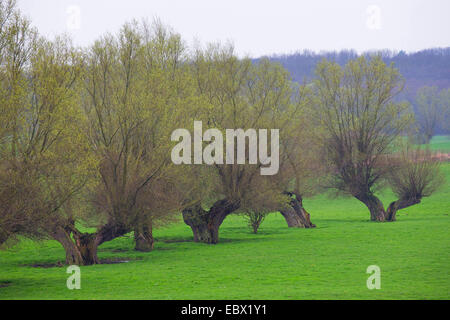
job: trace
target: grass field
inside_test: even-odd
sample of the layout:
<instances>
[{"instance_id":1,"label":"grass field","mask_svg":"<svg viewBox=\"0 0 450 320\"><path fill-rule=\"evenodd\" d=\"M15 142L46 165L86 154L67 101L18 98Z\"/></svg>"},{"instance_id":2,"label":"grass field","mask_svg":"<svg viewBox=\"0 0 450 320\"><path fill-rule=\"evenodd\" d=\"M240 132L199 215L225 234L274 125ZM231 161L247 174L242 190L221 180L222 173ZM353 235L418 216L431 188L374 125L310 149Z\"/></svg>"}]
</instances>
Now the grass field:
<instances>
[{"instance_id":1,"label":"grass field","mask_svg":"<svg viewBox=\"0 0 450 320\"><path fill-rule=\"evenodd\" d=\"M434 137L433 137L430 143L430 149L435 151L448 152L446 153L450 152L450 136L436 136Z\"/></svg>"},{"instance_id":2,"label":"grass field","mask_svg":"<svg viewBox=\"0 0 450 320\"><path fill-rule=\"evenodd\" d=\"M66 267L37 268L30 265L52 263L64 260L64 252L57 242L50 241L39 243L24 241L17 247L0 253L0 299L450 299L450 236L450 162L442 166L448 181L442 190L418 205L399 212L397 223L369 223L369 212L356 199L332 199L322 196L305 200L305 205L317 229L289 229L279 213L270 215L261 227L259 234L253 236L242 217L235 216L228 217L221 228L221 243L213 246L191 242L191 230L183 222L155 232L157 243L152 253L134 253L131 235L100 246L99 258L128 258L128 263L81 267L81 290L70 291L66 287ZM368 290L366 285L368 265L378 265L381 269L381 290ZM433 142L433 149L450 151L450 141L445 137L437 137ZM381 196L386 204L394 197L387 192Z\"/></svg>"}]
</instances>

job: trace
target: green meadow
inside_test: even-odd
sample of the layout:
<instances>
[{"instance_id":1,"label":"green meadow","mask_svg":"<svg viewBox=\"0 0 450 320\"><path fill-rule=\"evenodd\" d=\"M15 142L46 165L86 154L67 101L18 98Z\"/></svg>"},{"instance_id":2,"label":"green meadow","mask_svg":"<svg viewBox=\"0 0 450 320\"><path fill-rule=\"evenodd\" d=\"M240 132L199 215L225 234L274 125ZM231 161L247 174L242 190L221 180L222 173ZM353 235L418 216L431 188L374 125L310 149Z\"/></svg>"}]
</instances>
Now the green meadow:
<instances>
[{"instance_id":1,"label":"green meadow","mask_svg":"<svg viewBox=\"0 0 450 320\"><path fill-rule=\"evenodd\" d=\"M436 136L434 137L433 137L430 143L430 149L434 151L449 152L450 152L450 137L448 136Z\"/></svg>"},{"instance_id":2,"label":"green meadow","mask_svg":"<svg viewBox=\"0 0 450 320\"><path fill-rule=\"evenodd\" d=\"M305 206L318 228L312 229L289 229L281 215L275 213L268 216L257 235L253 234L241 216L228 216L220 230L220 244L210 245L193 242L191 230L182 222L155 231L155 250L150 253L138 253L133 250L133 236L129 235L104 244L99 249L99 258L122 263L81 267L81 290L69 290L66 286L66 266L51 266L65 259L63 248L55 241L32 242L26 239L13 248L0 252L0 299L247 299L450 299L450 236L450 162L442 165L442 171L447 177L446 184L430 198L425 198L422 203L399 212L397 223L370 223L368 210L354 198L331 198L324 195L305 200ZM369 276L366 271L371 264L381 268L381 290L369 290L365 284ZM450 140L446 137L436 137L431 144L434 150L450 151ZM387 190L381 197L386 205L395 198Z\"/></svg>"}]
</instances>

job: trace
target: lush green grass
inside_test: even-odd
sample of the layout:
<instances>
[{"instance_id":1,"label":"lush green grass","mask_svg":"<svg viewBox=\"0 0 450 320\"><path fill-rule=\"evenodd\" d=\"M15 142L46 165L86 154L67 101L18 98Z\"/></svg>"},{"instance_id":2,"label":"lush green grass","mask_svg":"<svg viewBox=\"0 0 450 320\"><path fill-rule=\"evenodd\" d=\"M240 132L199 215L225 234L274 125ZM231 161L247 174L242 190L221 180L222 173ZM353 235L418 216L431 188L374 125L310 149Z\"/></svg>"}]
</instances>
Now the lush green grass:
<instances>
[{"instance_id":1,"label":"lush green grass","mask_svg":"<svg viewBox=\"0 0 450 320\"><path fill-rule=\"evenodd\" d=\"M446 135L437 135L432 138L429 144L423 144L421 145L417 144L414 146L424 148L428 148L432 151L438 152L449 153L450 151L450 136ZM404 143L409 141L410 140L406 137L402 137L400 141Z\"/></svg>"},{"instance_id":2,"label":"lush green grass","mask_svg":"<svg viewBox=\"0 0 450 320\"><path fill-rule=\"evenodd\" d=\"M450 152L450 136L437 136L433 137L430 143L430 149L436 151L446 152Z\"/></svg>"},{"instance_id":3,"label":"lush green grass","mask_svg":"<svg viewBox=\"0 0 450 320\"><path fill-rule=\"evenodd\" d=\"M22 242L19 247L0 254L0 299L450 299L449 263L450 164L445 164L444 169L448 182L441 191L429 198L423 200L422 204L401 211L396 223L374 223L368 221L369 213L358 201L351 198L332 200L324 196L304 201L318 227L314 229L288 229L280 214L273 214L265 221L258 235L253 235L241 217L236 216L228 217L221 229L221 243L215 246L193 243L190 229L182 223L154 232L157 239L156 250L148 254L134 252L131 237L124 237L100 246L99 258L129 257L143 259L121 264L81 267L82 289L71 291L66 288L66 268L37 268L26 265L52 263L63 259L64 253L61 247L55 242L50 241L38 244L27 241ZM368 265L378 265L381 269L381 290L368 290L366 285ZM383 197L386 203L394 197L387 192ZM9 286L1 287L4 282L10 282Z\"/></svg>"}]
</instances>

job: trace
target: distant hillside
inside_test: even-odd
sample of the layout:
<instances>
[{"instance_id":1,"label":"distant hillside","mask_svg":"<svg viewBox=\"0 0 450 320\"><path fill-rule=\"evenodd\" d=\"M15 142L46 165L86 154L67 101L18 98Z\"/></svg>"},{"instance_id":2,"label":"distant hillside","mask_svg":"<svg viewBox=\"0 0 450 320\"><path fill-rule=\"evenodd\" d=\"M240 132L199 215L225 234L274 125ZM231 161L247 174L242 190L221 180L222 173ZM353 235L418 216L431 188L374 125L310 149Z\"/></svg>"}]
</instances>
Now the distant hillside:
<instances>
[{"instance_id":1,"label":"distant hillside","mask_svg":"<svg viewBox=\"0 0 450 320\"><path fill-rule=\"evenodd\" d=\"M388 64L393 63L405 79L405 87L403 92L396 98L401 101L409 101L416 112L415 99L417 90L421 87L426 86L435 86L441 89L446 89L450 88L450 47L444 48L428 49L413 53L397 52L386 50L381 51L364 53L364 55L381 54L384 60ZM281 63L285 68L289 70L294 80L300 83L311 81L314 77L316 64L323 59L334 61L341 65L345 65L350 60L358 57L358 52L350 50L335 52L327 52L315 53L311 51L305 51L288 55L276 55L268 57L271 60ZM450 134L450 129L438 126L436 130L436 134Z\"/></svg>"},{"instance_id":2,"label":"distant hillside","mask_svg":"<svg viewBox=\"0 0 450 320\"><path fill-rule=\"evenodd\" d=\"M444 88L450 88L450 47L444 48L428 49L413 53L405 53L404 51L396 52L385 50L377 52L372 52L364 53L365 55L376 53L380 53L387 64L393 62L400 71L406 81L406 86L401 98L412 101L418 88L425 86L436 86L441 89ZM350 50L336 52L327 52L315 53L311 51L305 51L288 55L277 55L268 57L269 59L279 62L290 71L294 80L299 82L310 81L314 76L315 65L324 58L334 61L341 65L343 65L351 59L358 57L357 52Z\"/></svg>"}]
</instances>

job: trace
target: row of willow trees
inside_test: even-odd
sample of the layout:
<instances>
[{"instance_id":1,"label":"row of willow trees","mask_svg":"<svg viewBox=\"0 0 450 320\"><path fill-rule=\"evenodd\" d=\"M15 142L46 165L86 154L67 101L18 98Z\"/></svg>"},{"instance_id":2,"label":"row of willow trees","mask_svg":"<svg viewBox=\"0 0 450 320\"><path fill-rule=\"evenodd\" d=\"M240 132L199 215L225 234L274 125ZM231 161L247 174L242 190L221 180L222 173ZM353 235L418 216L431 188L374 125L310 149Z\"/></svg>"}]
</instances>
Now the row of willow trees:
<instances>
[{"instance_id":1,"label":"row of willow trees","mask_svg":"<svg viewBox=\"0 0 450 320\"><path fill-rule=\"evenodd\" d=\"M437 189L441 182L438 165L430 153L397 144L414 121L407 104L394 103L393 98L402 88L402 79L394 67L386 66L379 57L355 59L342 68L326 60L318 65L316 81L303 85L295 84L286 70L278 64L265 60L254 63L236 56L231 45L212 44L202 48L187 48L180 35L156 21L152 24L133 22L124 25L116 35L107 34L88 48L75 48L67 37L59 37L51 41L41 37L9 0L0 2L0 244L8 245L23 236L35 239L55 239L65 248L67 264L88 265L99 263L97 248L103 243L133 232L137 250L151 251L153 247L152 229L177 220L181 216L192 229L195 241L216 244L219 240L219 227L229 214L247 212L281 212L290 227L310 228L315 227L303 205L303 198L331 188L355 197L366 204L374 221L394 221L397 210L416 204ZM225 129L280 129L280 167L277 175L260 176L261 165L175 165L171 160L171 133L178 128L191 128L195 119L210 128ZM378 189L389 185L399 199L385 208L375 194Z\"/></svg>"}]
</instances>

